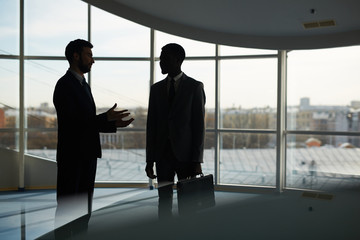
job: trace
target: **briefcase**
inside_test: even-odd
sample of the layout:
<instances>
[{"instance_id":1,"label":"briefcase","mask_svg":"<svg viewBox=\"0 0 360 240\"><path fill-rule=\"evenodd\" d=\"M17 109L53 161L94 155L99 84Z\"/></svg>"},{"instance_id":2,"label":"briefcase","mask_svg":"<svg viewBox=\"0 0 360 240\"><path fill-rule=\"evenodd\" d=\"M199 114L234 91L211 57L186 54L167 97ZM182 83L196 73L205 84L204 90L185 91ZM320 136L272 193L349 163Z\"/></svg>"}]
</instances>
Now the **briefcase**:
<instances>
[{"instance_id":1,"label":"briefcase","mask_svg":"<svg viewBox=\"0 0 360 240\"><path fill-rule=\"evenodd\" d=\"M190 214L201 210L215 206L215 199L214 190L213 175L209 173L209 175L197 177L178 181L177 184L177 188L178 210L180 215Z\"/></svg>"}]
</instances>

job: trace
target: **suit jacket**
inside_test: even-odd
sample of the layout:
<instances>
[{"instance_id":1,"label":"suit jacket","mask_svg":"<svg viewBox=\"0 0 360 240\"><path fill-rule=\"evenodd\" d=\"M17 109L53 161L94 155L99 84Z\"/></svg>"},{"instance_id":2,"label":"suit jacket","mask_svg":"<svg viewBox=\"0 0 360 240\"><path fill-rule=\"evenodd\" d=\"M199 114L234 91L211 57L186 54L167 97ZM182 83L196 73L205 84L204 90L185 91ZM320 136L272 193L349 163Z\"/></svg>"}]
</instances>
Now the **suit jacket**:
<instances>
[{"instance_id":1,"label":"suit jacket","mask_svg":"<svg viewBox=\"0 0 360 240\"><path fill-rule=\"evenodd\" d=\"M116 132L115 122L108 122L107 119L106 113L96 115L96 107L91 92L90 88L87 83L83 85L80 82L69 70L65 75L59 79L56 85L53 96L53 102L57 111L58 125L57 161L60 162L69 159L85 159L89 157L98 158L96 157L101 157L101 150L99 132Z\"/></svg>"},{"instance_id":2,"label":"suit jacket","mask_svg":"<svg viewBox=\"0 0 360 240\"><path fill-rule=\"evenodd\" d=\"M151 86L148 110L146 136L146 162L155 162L162 158L167 141L170 140L174 154L179 162L203 162L203 158L205 127L204 121L205 113L205 94L203 88L203 83L195 80L183 74L178 86L172 106L169 106L167 84L167 78Z\"/></svg>"}]
</instances>

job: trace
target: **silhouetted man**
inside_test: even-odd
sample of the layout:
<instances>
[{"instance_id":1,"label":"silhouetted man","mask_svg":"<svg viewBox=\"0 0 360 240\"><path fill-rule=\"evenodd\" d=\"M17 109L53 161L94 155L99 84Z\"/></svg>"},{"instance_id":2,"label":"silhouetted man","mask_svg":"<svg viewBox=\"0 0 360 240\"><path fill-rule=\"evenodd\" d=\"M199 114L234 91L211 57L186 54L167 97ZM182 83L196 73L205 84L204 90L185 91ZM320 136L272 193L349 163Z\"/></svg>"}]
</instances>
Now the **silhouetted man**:
<instances>
[{"instance_id":1,"label":"silhouetted man","mask_svg":"<svg viewBox=\"0 0 360 240\"><path fill-rule=\"evenodd\" d=\"M147 122L146 151L146 172L148 177L152 179L157 178L159 186L158 190L159 198L159 218L170 217L172 213L173 185L175 174L179 180L195 176L202 173L201 164L203 161L204 137L205 133L204 118L205 114L205 95L202 83L184 74L180 68L185 58L185 51L180 45L172 43L164 46L160 56L160 66L163 74L168 74L165 79L152 85L150 93ZM153 170L154 161L156 164L156 177Z\"/></svg>"},{"instance_id":2,"label":"silhouetted man","mask_svg":"<svg viewBox=\"0 0 360 240\"><path fill-rule=\"evenodd\" d=\"M67 221L72 220L76 217L91 213L93 194L97 163L97 158L101 158L101 150L99 132L116 132L117 127L127 127L134 119L122 120L130 114L127 110L119 111L115 111L117 104L103 114L96 115L96 108L89 85L85 81L84 74L89 72L94 61L91 48L94 46L88 41L77 39L69 43L66 48L65 54L70 66L65 75L59 79L54 90L53 101L57 112L58 128L57 161L57 197L56 226L61 225Z\"/></svg>"}]
</instances>

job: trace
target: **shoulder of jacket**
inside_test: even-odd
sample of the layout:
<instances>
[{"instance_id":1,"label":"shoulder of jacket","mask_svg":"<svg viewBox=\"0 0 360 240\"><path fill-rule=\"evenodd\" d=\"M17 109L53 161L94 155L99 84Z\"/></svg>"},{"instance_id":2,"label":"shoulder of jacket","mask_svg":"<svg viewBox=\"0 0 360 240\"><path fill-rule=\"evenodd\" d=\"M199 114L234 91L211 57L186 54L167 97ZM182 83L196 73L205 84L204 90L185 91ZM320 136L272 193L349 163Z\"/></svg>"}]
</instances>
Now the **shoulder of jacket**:
<instances>
[{"instance_id":1,"label":"shoulder of jacket","mask_svg":"<svg viewBox=\"0 0 360 240\"><path fill-rule=\"evenodd\" d=\"M166 78L162 80L151 85L151 88L156 88L160 87L165 84L166 84Z\"/></svg>"},{"instance_id":2,"label":"shoulder of jacket","mask_svg":"<svg viewBox=\"0 0 360 240\"><path fill-rule=\"evenodd\" d=\"M74 82L71 80L76 79L75 76L73 76L70 72L66 72L58 81L57 84L66 84Z\"/></svg>"},{"instance_id":3,"label":"shoulder of jacket","mask_svg":"<svg viewBox=\"0 0 360 240\"><path fill-rule=\"evenodd\" d=\"M202 82L195 79L184 74L184 76L183 80L189 83L190 84L195 85L193 86L203 85L203 84Z\"/></svg>"}]
</instances>

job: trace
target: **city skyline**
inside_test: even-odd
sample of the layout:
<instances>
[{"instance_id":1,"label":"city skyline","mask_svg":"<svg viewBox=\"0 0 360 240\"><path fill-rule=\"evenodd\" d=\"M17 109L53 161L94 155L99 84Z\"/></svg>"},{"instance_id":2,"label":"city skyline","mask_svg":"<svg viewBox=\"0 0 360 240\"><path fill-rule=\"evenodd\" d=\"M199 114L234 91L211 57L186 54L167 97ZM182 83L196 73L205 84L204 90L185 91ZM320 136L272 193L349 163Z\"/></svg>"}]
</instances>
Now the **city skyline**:
<instances>
[{"instance_id":1,"label":"city skyline","mask_svg":"<svg viewBox=\"0 0 360 240\"><path fill-rule=\"evenodd\" d=\"M116 101L121 108L147 107L150 82L150 61L145 59L150 58L150 29L117 16L110 14L95 7L91 7L91 39L95 61L91 73L92 92L98 107L111 107ZM301 97L310 97L314 105L346 105L355 100L360 100L358 93L360 86L360 46L351 46L329 49L288 51L287 105L297 105ZM64 57L64 50L67 43L76 38L87 38L87 4L83 2L67 0L60 3L34 0L31 4L25 4L25 33L24 50L25 56ZM221 108L277 107L277 57L257 59L224 59L219 61L219 100ZM204 83L207 98L206 107L210 109L215 107L215 51L215 44L197 41L163 33L155 30L155 57L159 57L162 46L170 42L177 42L185 48L188 57L209 57L214 60L186 60L183 65L183 69L186 74ZM68 65L67 60L25 60L24 72L25 92L25 107L36 106L43 102L52 102L52 94L57 80L66 72ZM0 55L11 56L19 56L19 8L18 1L4 1L0 10L0 32ZM16 108L19 104L19 59L0 58L0 80L3 87L0 91L1 102ZM249 49L220 45L219 56L277 55L277 50L261 49ZM108 61L96 60L102 57L112 57L141 58L144 60L118 61ZM157 60L154 67L156 82L166 77L160 73ZM58 9L66 8L69 18L65 20L61 18L62 14Z\"/></svg>"}]
</instances>

